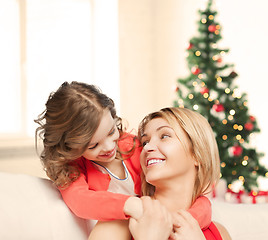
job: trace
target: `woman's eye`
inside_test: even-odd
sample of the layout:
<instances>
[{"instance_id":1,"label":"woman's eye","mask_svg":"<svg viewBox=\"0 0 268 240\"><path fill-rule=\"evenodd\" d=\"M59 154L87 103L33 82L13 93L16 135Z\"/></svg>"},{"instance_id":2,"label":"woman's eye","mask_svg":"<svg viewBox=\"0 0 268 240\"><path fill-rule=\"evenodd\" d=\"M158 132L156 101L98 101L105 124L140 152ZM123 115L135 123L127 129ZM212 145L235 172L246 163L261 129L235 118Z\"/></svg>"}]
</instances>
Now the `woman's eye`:
<instances>
[{"instance_id":1,"label":"woman's eye","mask_svg":"<svg viewBox=\"0 0 268 240\"><path fill-rule=\"evenodd\" d=\"M148 142L149 141L145 141L143 142L142 143L142 147L146 147L145 146Z\"/></svg>"},{"instance_id":2,"label":"woman's eye","mask_svg":"<svg viewBox=\"0 0 268 240\"><path fill-rule=\"evenodd\" d=\"M167 134L163 134L161 137L161 139L164 139L169 137L171 136Z\"/></svg>"}]
</instances>

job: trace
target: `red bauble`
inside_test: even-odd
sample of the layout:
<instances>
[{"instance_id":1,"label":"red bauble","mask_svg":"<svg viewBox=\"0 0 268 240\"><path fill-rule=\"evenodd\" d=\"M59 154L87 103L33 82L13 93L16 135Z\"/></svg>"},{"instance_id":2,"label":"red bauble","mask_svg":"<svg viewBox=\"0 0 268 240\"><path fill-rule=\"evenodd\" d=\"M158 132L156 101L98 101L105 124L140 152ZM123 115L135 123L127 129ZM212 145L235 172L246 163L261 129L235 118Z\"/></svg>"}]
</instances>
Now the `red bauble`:
<instances>
[{"instance_id":1,"label":"red bauble","mask_svg":"<svg viewBox=\"0 0 268 240\"><path fill-rule=\"evenodd\" d=\"M192 49L194 45L191 43L189 43L189 47L188 45L187 50L188 50Z\"/></svg>"},{"instance_id":2,"label":"red bauble","mask_svg":"<svg viewBox=\"0 0 268 240\"><path fill-rule=\"evenodd\" d=\"M243 148L241 146L237 145L232 147L231 148L231 154L232 152L233 156L238 156L236 157L241 156L242 152L243 152Z\"/></svg>"},{"instance_id":3,"label":"red bauble","mask_svg":"<svg viewBox=\"0 0 268 240\"><path fill-rule=\"evenodd\" d=\"M209 89L206 87L202 87L204 88L201 88L200 92L202 95L206 93L209 93Z\"/></svg>"},{"instance_id":4,"label":"red bauble","mask_svg":"<svg viewBox=\"0 0 268 240\"><path fill-rule=\"evenodd\" d=\"M233 71L228 75L233 78L234 78L238 76L239 75L235 72Z\"/></svg>"},{"instance_id":5,"label":"red bauble","mask_svg":"<svg viewBox=\"0 0 268 240\"><path fill-rule=\"evenodd\" d=\"M222 58L220 58L216 61L219 63L223 62L222 61Z\"/></svg>"},{"instance_id":6,"label":"red bauble","mask_svg":"<svg viewBox=\"0 0 268 240\"><path fill-rule=\"evenodd\" d=\"M255 122L256 120L254 116L250 116L250 120L251 122Z\"/></svg>"},{"instance_id":7,"label":"red bauble","mask_svg":"<svg viewBox=\"0 0 268 240\"><path fill-rule=\"evenodd\" d=\"M244 128L249 131L252 131L254 127L253 123L251 122L247 122L246 124L245 122Z\"/></svg>"},{"instance_id":8,"label":"red bauble","mask_svg":"<svg viewBox=\"0 0 268 240\"><path fill-rule=\"evenodd\" d=\"M223 112L225 109L223 105L221 104L214 104L212 108L214 109L212 110L215 110L217 112Z\"/></svg>"},{"instance_id":9,"label":"red bauble","mask_svg":"<svg viewBox=\"0 0 268 240\"><path fill-rule=\"evenodd\" d=\"M213 33L217 30L216 25L211 25L208 27L208 31Z\"/></svg>"},{"instance_id":10,"label":"red bauble","mask_svg":"<svg viewBox=\"0 0 268 240\"><path fill-rule=\"evenodd\" d=\"M202 71L197 67L192 67L191 70L192 74L197 75Z\"/></svg>"}]
</instances>

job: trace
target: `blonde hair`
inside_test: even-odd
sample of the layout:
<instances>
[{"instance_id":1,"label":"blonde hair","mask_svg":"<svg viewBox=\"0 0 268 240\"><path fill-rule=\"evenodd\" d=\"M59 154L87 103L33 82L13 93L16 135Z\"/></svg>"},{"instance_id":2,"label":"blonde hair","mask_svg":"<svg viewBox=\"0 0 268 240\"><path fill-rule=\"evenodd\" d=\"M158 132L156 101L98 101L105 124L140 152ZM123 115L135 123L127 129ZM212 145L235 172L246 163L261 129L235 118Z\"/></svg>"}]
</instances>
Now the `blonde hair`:
<instances>
[{"instance_id":1,"label":"blonde hair","mask_svg":"<svg viewBox=\"0 0 268 240\"><path fill-rule=\"evenodd\" d=\"M138 136L140 140L142 135L147 124L153 119L157 118L161 118L167 121L174 130L178 137L178 127L182 128L188 137L191 144L190 151L193 156L198 163L197 171L192 199L193 203L197 198L213 188L217 182L220 176L220 161L217 143L213 132L211 127L206 119L202 115L198 113L185 108L174 108L164 108L159 111L148 114L141 122L139 126ZM143 181L142 190L144 195L148 195L152 196L154 194L155 188L144 180L144 176L142 176Z\"/></svg>"},{"instance_id":2,"label":"blonde hair","mask_svg":"<svg viewBox=\"0 0 268 240\"><path fill-rule=\"evenodd\" d=\"M46 109L38 117L35 121L39 126L36 130L36 141L38 135L43 141L43 150L40 156L41 161L48 177L59 187L63 188L68 186L79 177L80 173L79 169L74 160L81 156L86 149L93 135L97 129L105 109L109 110L113 118L117 120L117 126L120 132L122 131L121 119L116 116L113 100L108 97L99 90L96 86L83 83L75 82L68 83L64 82L56 92L51 93L46 103Z\"/></svg>"}]
</instances>

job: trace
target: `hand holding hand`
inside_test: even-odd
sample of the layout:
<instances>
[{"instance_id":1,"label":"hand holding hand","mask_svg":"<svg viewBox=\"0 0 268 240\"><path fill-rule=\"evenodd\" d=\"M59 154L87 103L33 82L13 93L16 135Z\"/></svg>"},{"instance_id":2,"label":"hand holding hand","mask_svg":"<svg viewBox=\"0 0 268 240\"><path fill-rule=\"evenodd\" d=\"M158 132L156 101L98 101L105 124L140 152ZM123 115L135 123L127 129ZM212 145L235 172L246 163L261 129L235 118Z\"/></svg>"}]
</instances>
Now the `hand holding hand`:
<instances>
[{"instance_id":1,"label":"hand holding hand","mask_svg":"<svg viewBox=\"0 0 268 240\"><path fill-rule=\"evenodd\" d=\"M173 232L170 237L171 240L195 240L199 239L200 240L204 240L206 239L201 229L200 228L198 223L192 215L188 212L184 210L181 210L176 213L173 213Z\"/></svg>"},{"instance_id":2,"label":"hand holding hand","mask_svg":"<svg viewBox=\"0 0 268 240\"><path fill-rule=\"evenodd\" d=\"M138 220L131 218L129 224L129 228L132 235L135 240L163 240L168 239L172 231L172 217L171 215L164 206L162 206L158 200L153 200L149 197L142 197L143 209L144 209L143 214Z\"/></svg>"}]
</instances>

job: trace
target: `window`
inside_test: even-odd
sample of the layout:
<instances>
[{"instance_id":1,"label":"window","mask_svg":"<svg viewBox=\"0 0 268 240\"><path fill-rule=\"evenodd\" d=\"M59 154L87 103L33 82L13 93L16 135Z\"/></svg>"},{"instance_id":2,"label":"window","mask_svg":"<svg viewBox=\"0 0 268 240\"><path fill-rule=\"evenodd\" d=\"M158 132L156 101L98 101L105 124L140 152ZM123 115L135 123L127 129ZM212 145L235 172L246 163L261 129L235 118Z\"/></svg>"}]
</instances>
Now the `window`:
<instances>
[{"instance_id":1,"label":"window","mask_svg":"<svg viewBox=\"0 0 268 240\"><path fill-rule=\"evenodd\" d=\"M118 47L117 14L117 0L111 0L0 0L0 53L0 63L2 67L0 73L1 83L0 105L1 109L0 132L0 138L29 137L34 136L36 125L33 121L44 109L44 105L50 93L55 90L65 81L81 81L98 85L103 91L117 102L119 101Z\"/></svg>"}]
</instances>

